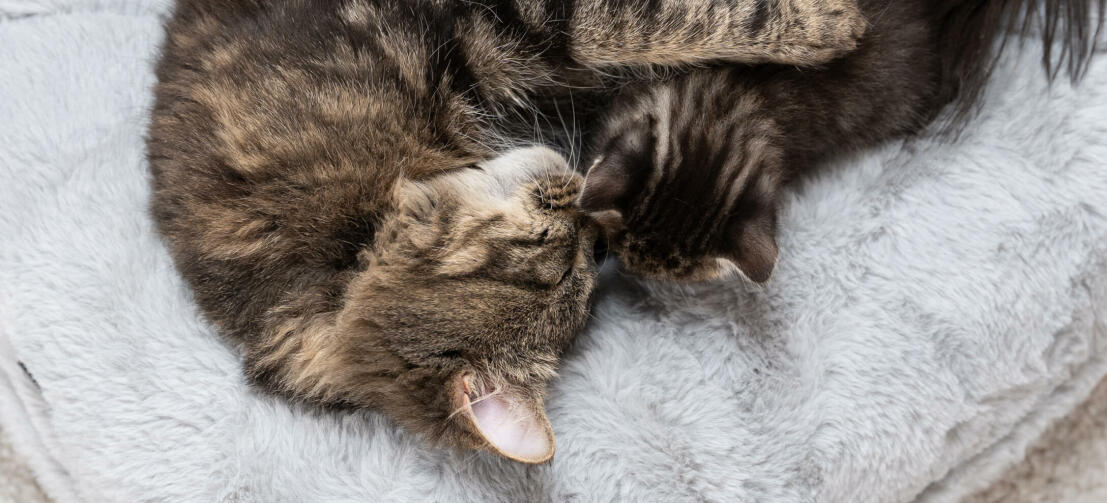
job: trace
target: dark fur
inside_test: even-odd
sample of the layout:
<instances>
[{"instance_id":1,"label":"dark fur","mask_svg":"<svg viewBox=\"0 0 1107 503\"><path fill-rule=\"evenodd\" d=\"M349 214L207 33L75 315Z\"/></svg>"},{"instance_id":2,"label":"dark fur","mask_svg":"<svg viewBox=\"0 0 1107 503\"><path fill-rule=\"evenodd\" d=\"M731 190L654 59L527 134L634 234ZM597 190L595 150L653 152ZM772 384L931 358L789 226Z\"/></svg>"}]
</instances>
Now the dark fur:
<instances>
[{"instance_id":1,"label":"dark fur","mask_svg":"<svg viewBox=\"0 0 1107 503\"><path fill-rule=\"evenodd\" d=\"M1060 57L1047 51L1044 64L1053 76L1061 66L1078 78L1092 53L1092 38L1099 29L1090 22L1093 9L1103 10L1104 0L859 0L870 26L857 50L817 70L771 65L705 70L677 77L667 83L630 86L618 99L594 139L597 160L589 172L581 204L605 224L611 247L629 271L647 276L684 280L703 280L737 269L755 282L768 281L776 260L776 215L781 186L831 153L918 132L952 104L946 126L951 132L964 125L980 96L1008 30L1025 33L1038 24L1045 26L1043 42L1064 41ZM1044 19L1035 14L1044 6Z\"/></svg>"},{"instance_id":2,"label":"dark fur","mask_svg":"<svg viewBox=\"0 0 1107 503\"><path fill-rule=\"evenodd\" d=\"M539 150L502 160L520 126L534 123L533 106L558 99L573 87L597 87L612 74L717 60L818 64L854 48L865 26L850 0L777 0L746 3L721 0L654 0L645 18L638 3L613 0L346 0L182 0L168 26L148 144L154 183L153 212L180 271L194 291L197 303L222 333L241 344L249 380L274 393L314 405L380 409L410 429L444 445L495 450L474 423L471 405L491 395L508 396L548 432L541 399L558 359L586 319L596 269L589 256L593 225L571 206L581 183L555 155ZM496 186L513 177L508 161L528 166L527 179L512 181L512 191L500 194ZM539 463L548 455L522 459Z\"/></svg>"}]
</instances>

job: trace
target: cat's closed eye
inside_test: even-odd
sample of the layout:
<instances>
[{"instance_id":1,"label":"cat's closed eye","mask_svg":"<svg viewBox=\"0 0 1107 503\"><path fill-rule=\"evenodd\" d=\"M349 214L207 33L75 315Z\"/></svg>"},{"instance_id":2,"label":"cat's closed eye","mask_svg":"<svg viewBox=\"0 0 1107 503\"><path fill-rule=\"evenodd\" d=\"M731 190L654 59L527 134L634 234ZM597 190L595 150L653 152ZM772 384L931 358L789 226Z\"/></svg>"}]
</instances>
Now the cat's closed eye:
<instances>
[{"instance_id":1,"label":"cat's closed eye","mask_svg":"<svg viewBox=\"0 0 1107 503\"><path fill-rule=\"evenodd\" d=\"M520 246L533 246L531 247L541 246L545 244L549 236L549 228L544 228L536 233L530 234L512 239L510 243Z\"/></svg>"}]
</instances>

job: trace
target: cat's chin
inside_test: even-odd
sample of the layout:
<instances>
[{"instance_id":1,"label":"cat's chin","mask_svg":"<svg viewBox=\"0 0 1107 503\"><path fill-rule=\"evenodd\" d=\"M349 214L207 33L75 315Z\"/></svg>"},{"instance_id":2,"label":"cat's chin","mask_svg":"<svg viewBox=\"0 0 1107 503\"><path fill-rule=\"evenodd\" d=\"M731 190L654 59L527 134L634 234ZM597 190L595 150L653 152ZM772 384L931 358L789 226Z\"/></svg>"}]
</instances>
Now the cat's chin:
<instances>
[{"instance_id":1,"label":"cat's chin","mask_svg":"<svg viewBox=\"0 0 1107 503\"><path fill-rule=\"evenodd\" d=\"M726 258L715 258L705 259L698 265L686 268L679 272L663 268L647 268L637 267L622 262L622 268L627 272L649 280L662 281L669 281L679 283L694 283L738 280L757 285L764 285L770 282L770 277L763 278L759 281L752 278L735 262Z\"/></svg>"},{"instance_id":2,"label":"cat's chin","mask_svg":"<svg viewBox=\"0 0 1107 503\"><path fill-rule=\"evenodd\" d=\"M765 285L771 281L771 275L759 281L754 280L748 275L734 261L724 258L716 258L715 261L716 266L711 276L705 278L704 281L726 280L738 278L747 282L759 285Z\"/></svg>"},{"instance_id":3,"label":"cat's chin","mask_svg":"<svg viewBox=\"0 0 1107 503\"><path fill-rule=\"evenodd\" d=\"M695 269L693 272L674 279L681 282L700 282L727 281L738 280L757 285L766 285L771 279L771 271L769 277L753 279L735 262L726 258L720 257L706 260L705 264Z\"/></svg>"}]
</instances>

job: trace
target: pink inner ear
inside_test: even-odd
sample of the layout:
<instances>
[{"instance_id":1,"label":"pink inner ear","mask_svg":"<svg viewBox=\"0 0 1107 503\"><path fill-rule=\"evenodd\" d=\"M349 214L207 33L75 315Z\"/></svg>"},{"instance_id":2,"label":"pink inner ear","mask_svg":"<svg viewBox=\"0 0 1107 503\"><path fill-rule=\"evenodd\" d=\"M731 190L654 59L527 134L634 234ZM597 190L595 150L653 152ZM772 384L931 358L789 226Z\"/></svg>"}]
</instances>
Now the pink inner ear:
<instances>
[{"instance_id":1,"label":"pink inner ear","mask_svg":"<svg viewBox=\"0 0 1107 503\"><path fill-rule=\"evenodd\" d=\"M471 403L475 423L485 439L504 455L518 461L533 463L541 463L553 456L554 448L549 423L540 413L523 404L513 403L501 395L493 395Z\"/></svg>"}]
</instances>

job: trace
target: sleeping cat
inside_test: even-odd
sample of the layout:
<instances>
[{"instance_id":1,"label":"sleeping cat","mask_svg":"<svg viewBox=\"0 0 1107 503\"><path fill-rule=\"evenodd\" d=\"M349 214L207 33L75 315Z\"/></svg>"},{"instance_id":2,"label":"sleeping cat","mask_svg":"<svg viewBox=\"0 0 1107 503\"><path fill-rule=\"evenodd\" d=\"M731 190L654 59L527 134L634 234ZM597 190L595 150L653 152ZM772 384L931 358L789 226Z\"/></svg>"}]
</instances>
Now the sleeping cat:
<instances>
[{"instance_id":1,"label":"sleeping cat","mask_svg":"<svg viewBox=\"0 0 1107 503\"><path fill-rule=\"evenodd\" d=\"M807 65L821 63L854 48L865 24L851 0L653 0L649 10L622 0L335 0L182 0L168 25L148 142L154 189L152 210L181 274L191 286L199 306L220 332L240 344L249 381L273 393L315 406L377 409L430 441L450 447L485 449L522 462L544 462L554 454L554 436L543 411L543 394L560 356L586 321L595 277L592 247L598 229L574 204L582 183L560 156L517 135L533 122L534 109L572 89L601 88L612 74L719 60Z\"/></svg>"},{"instance_id":2,"label":"sleeping cat","mask_svg":"<svg viewBox=\"0 0 1107 503\"><path fill-rule=\"evenodd\" d=\"M1047 47L1056 39L1063 43L1062 61L1076 78L1090 59L1097 30L1092 23L1097 8L1102 23L1105 0L859 0L859 5L871 25L857 50L818 69L772 65L710 69L679 76L666 83L646 83L630 86L616 99L605 121L593 136L595 155L580 203L602 223L611 248L627 271L649 277L696 281L736 272L759 284L769 280L777 259L776 223L781 187L828 154L918 132L935 118L945 105L954 102L946 128L959 128L973 108L1000 49L1000 37L1010 31L1028 33L1037 18ZM1058 69L1047 50L1044 64L1053 76Z\"/></svg>"}]
</instances>

